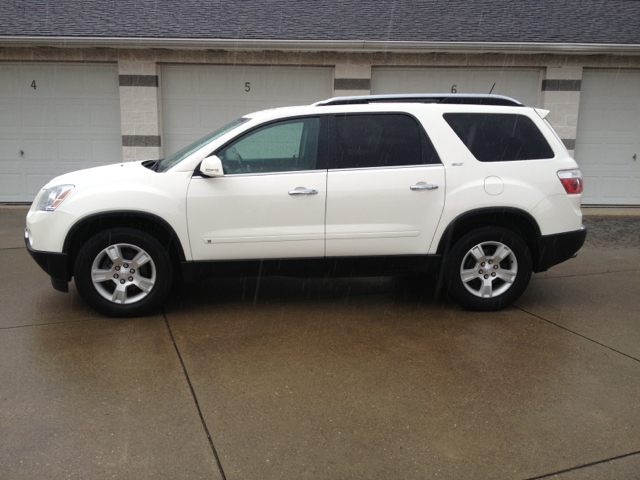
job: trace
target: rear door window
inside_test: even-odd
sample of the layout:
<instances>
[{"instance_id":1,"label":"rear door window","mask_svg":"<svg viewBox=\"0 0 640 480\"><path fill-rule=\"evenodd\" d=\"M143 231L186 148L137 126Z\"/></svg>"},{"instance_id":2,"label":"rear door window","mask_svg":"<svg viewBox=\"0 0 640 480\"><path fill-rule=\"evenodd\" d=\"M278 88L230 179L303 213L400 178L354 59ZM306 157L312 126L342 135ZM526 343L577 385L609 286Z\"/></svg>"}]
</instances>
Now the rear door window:
<instances>
[{"instance_id":1,"label":"rear door window","mask_svg":"<svg viewBox=\"0 0 640 480\"><path fill-rule=\"evenodd\" d=\"M544 159L554 158L555 154L542 134L533 121L525 115L513 114L457 113L445 113L444 118L450 126L478 161L487 162Z\"/></svg>"},{"instance_id":2,"label":"rear door window","mask_svg":"<svg viewBox=\"0 0 640 480\"><path fill-rule=\"evenodd\" d=\"M334 162L333 167L344 169L419 165L427 163L440 163L440 160L431 142L424 131L414 118L403 114L353 114L351 115L335 115L332 127L332 146Z\"/></svg>"}]
</instances>

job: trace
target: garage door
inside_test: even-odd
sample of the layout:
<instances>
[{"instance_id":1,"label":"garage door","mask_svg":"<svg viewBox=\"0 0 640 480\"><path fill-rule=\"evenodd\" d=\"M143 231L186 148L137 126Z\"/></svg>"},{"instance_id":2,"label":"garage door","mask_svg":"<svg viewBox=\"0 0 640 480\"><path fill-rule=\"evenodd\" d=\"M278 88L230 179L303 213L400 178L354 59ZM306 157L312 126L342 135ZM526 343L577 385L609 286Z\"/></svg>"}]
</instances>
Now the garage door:
<instances>
[{"instance_id":1,"label":"garage door","mask_svg":"<svg viewBox=\"0 0 640 480\"><path fill-rule=\"evenodd\" d=\"M0 202L30 202L44 184L57 175L75 170L122 161L122 139L120 125L120 108L117 65L0 64Z\"/></svg>"},{"instance_id":2,"label":"garage door","mask_svg":"<svg viewBox=\"0 0 640 480\"><path fill-rule=\"evenodd\" d=\"M416 93L475 93L486 94L491 93L509 96L518 100L528 106L538 106L541 80L541 69L504 69L436 68L372 68L371 94Z\"/></svg>"},{"instance_id":3,"label":"garage door","mask_svg":"<svg viewBox=\"0 0 640 480\"><path fill-rule=\"evenodd\" d=\"M607 71L585 70L583 74L578 121L575 155L585 178L585 187L583 197L583 204L640 205L640 135L640 71Z\"/></svg>"},{"instance_id":4,"label":"garage door","mask_svg":"<svg viewBox=\"0 0 640 480\"><path fill-rule=\"evenodd\" d=\"M162 93L164 134L163 139L165 156L171 154L224 124L250 112L276 107L308 104L331 97L333 71L329 68L303 67L261 67L253 66L239 67L217 66L186 66L170 65L162 68Z\"/></svg>"}]
</instances>

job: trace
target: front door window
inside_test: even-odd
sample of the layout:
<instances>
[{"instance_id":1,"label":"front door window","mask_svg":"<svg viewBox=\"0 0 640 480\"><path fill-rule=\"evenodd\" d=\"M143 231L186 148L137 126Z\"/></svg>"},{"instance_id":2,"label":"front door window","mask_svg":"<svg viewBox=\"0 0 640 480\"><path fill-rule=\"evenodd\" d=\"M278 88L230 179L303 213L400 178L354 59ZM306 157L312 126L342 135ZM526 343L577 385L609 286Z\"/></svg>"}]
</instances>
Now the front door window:
<instances>
[{"instance_id":1,"label":"front door window","mask_svg":"<svg viewBox=\"0 0 640 480\"><path fill-rule=\"evenodd\" d=\"M268 173L313 170L317 168L318 158L318 139L320 127L320 118L303 118L271 124L250 132L217 153L222 162L225 174Z\"/></svg>"}]
</instances>

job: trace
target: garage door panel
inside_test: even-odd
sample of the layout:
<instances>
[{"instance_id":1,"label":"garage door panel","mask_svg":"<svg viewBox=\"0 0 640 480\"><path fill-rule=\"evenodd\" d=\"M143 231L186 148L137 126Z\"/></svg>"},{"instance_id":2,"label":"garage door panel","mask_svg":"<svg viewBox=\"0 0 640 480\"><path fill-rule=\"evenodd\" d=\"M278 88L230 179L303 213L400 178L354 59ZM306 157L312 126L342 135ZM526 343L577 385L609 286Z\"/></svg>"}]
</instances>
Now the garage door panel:
<instances>
[{"instance_id":1,"label":"garage door panel","mask_svg":"<svg viewBox=\"0 0 640 480\"><path fill-rule=\"evenodd\" d=\"M199 121L208 123L208 122L217 117L218 114L223 114L233 116L233 120L238 117L240 108L243 112L246 108L251 108L250 105L240 106L235 101L227 101L221 100L217 105L213 106L207 105L203 105L199 107L199 115L198 117Z\"/></svg>"},{"instance_id":2,"label":"garage door panel","mask_svg":"<svg viewBox=\"0 0 640 480\"><path fill-rule=\"evenodd\" d=\"M83 105L78 105L69 104L65 105L56 105L55 110L55 125L59 127L81 127L84 119L86 119L85 109Z\"/></svg>"},{"instance_id":3,"label":"garage door panel","mask_svg":"<svg viewBox=\"0 0 640 480\"><path fill-rule=\"evenodd\" d=\"M21 65L17 75L17 82L15 92L24 99L38 99L51 98L54 94L54 88L53 76L51 72L51 67L41 67L29 65Z\"/></svg>"},{"instance_id":4,"label":"garage door panel","mask_svg":"<svg viewBox=\"0 0 640 480\"><path fill-rule=\"evenodd\" d=\"M205 106L200 107L198 117L200 124L205 125L212 125L219 121L220 116L223 115L229 118L233 117L237 117L235 110L233 105L222 105L216 109Z\"/></svg>"},{"instance_id":5,"label":"garage door panel","mask_svg":"<svg viewBox=\"0 0 640 480\"><path fill-rule=\"evenodd\" d=\"M85 70L86 80L86 88L85 93L88 99L100 98L112 100L119 100L119 93L118 89L113 90L113 84L118 85L119 81L118 70L109 66L103 66L94 70Z\"/></svg>"},{"instance_id":6,"label":"garage door panel","mask_svg":"<svg viewBox=\"0 0 640 480\"><path fill-rule=\"evenodd\" d=\"M192 127L200 124L200 107L193 105L188 106L177 104L178 102L164 101L164 111L171 111L171 115L166 115L164 121L165 129L172 131L176 131L183 130L187 131Z\"/></svg>"},{"instance_id":7,"label":"garage door panel","mask_svg":"<svg viewBox=\"0 0 640 480\"><path fill-rule=\"evenodd\" d=\"M582 155L578 157L579 152L576 147L576 157L581 159L579 163L581 167L588 165L598 166L599 162L598 159L605 155L605 145L596 143L582 144L580 151L589 151L591 155Z\"/></svg>"},{"instance_id":8,"label":"garage door panel","mask_svg":"<svg viewBox=\"0 0 640 480\"><path fill-rule=\"evenodd\" d=\"M598 104L594 105L588 105L580 106L580 112L583 117L582 124L582 128L584 132L588 132L590 136L594 134L598 134L608 130L609 117L609 113L604 104Z\"/></svg>"},{"instance_id":9,"label":"garage door panel","mask_svg":"<svg viewBox=\"0 0 640 480\"><path fill-rule=\"evenodd\" d=\"M1 164L5 164L12 160L17 160L19 157L19 152L18 141L14 139L0 139L0 159L2 159Z\"/></svg>"},{"instance_id":10,"label":"garage door panel","mask_svg":"<svg viewBox=\"0 0 640 480\"><path fill-rule=\"evenodd\" d=\"M49 128L55 126L55 116L53 110L50 105L27 105L29 104L23 106L22 111L22 125L26 127L40 127Z\"/></svg>"},{"instance_id":11,"label":"garage door panel","mask_svg":"<svg viewBox=\"0 0 640 480\"><path fill-rule=\"evenodd\" d=\"M8 128L14 127L21 122L20 115L18 109L14 105L4 102L0 98L0 131L4 134L6 134ZM4 94L0 93L0 97Z\"/></svg>"},{"instance_id":12,"label":"garage door panel","mask_svg":"<svg viewBox=\"0 0 640 480\"><path fill-rule=\"evenodd\" d=\"M5 69L0 69L0 99L4 99L16 96L17 92L18 72L13 70Z\"/></svg>"},{"instance_id":13,"label":"garage door panel","mask_svg":"<svg viewBox=\"0 0 640 480\"><path fill-rule=\"evenodd\" d=\"M176 91L181 91L181 98L198 98L202 92L199 92L199 82L197 78L197 71L192 69L182 69L172 68L170 74L166 74L167 67L163 68L164 73L161 80L163 92L167 91L171 92ZM163 102L169 99L163 96Z\"/></svg>"},{"instance_id":14,"label":"garage door panel","mask_svg":"<svg viewBox=\"0 0 640 480\"><path fill-rule=\"evenodd\" d=\"M0 177L3 177L5 175L21 174L24 170L22 166L18 161L13 162L4 162L0 163Z\"/></svg>"},{"instance_id":15,"label":"garage door panel","mask_svg":"<svg viewBox=\"0 0 640 480\"><path fill-rule=\"evenodd\" d=\"M624 168L631 162L635 150L634 146L617 143L608 143L605 147L606 152L603 152L603 156L606 155L607 164L613 167L619 166Z\"/></svg>"},{"instance_id":16,"label":"garage door panel","mask_svg":"<svg viewBox=\"0 0 640 480\"><path fill-rule=\"evenodd\" d=\"M640 89L640 85L638 83L638 74L634 72L620 72L620 71L613 74L614 82L612 93L617 97L618 95L627 96L631 96L637 94Z\"/></svg>"},{"instance_id":17,"label":"garage door panel","mask_svg":"<svg viewBox=\"0 0 640 480\"><path fill-rule=\"evenodd\" d=\"M35 197L42 188L51 178L55 173L53 170L48 172L38 173L29 173L25 175L26 185L27 194L31 196L31 197Z\"/></svg>"},{"instance_id":18,"label":"garage door panel","mask_svg":"<svg viewBox=\"0 0 640 480\"><path fill-rule=\"evenodd\" d=\"M82 99L88 97L88 84L87 75L76 67L69 69L64 69L54 68L53 80L55 88L55 97L58 99Z\"/></svg>"},{"instance_id":19,"label":"garage door panel","mask_svg":"<svg viewBox=\"0 0 640 480\"><path fill-rule=\"evenodd\" d=\"M583 175L584 184L583 199L588 198L596 198L600 196L600 182L598 177L594 175Z\"/></svg>"},{"instance_id":20,"label":"garage door panel","mask_svg":"<svg viewBox=\"0 0 640 480\"><path fill-rule=\"evenodd\" d=\"M34 139L32 140L27 140L20 143L23 145L24 156L22 157L24 162L40 162L44 161L47 162L52 160L57 157L55 154L56 148L54 139L44 139L40 140Z\"/></svg>"},{"instance_id":21,"label":"garage door panel","mask_svg":"<svg viewBox=\"0 0 640 480\"><path fill-rule=\"evenodd\" d=\"M631 197L636 200L636 203L640 203L640 175L636 175L631 181Z\"/></svg>"},{"instance_id":22,"label":"garage door panel","mask_svg":"<svg viewBox=\"0 0 640 480\"><path fill-rule=\"evenodd\" d=\"M216 95L221 95L230 93L237 95L242 93L241 86L241 79L239 78L237 73L232 72L228 75L220 74L218 70L213 71L201 71L196 77L198 86L196 92L198 92L199 96L211 94Z\"/></svg>"},{"instance_id":23,"label":"garage door panel","mask_svg":"<svg viewBox=\"0 0 640 480\"><path fill-rule=\"evenodd\" d=\"M24 192L25 188L25 182L23 174L11 174L3 173L0 176L0 190L4 196L11 198L13 197L17 198Z\"/></svg>"},{"instance_id":24,"label":"garage door panel","mask_svg":"<svg viewBox=\"0 0 640 480\"><path fill-rule=\"evenodd\" d=\"M91 127L94 132L111 132L113 125L120 125L120 106L118 101L117 103L113 102L106 103L100 102L94 102L89 109L88 115L89 121L85 128Z\"/></svg>"},{"instance_id":25,"label":"garage door panel","mask_svg":"<svg viewBox=\"0 0 640 480\"><path fill-rule=\"evenodd\" d=\"M638 120L637 116L638 112L637 108L619 107L614 106L611 110L609 118L609 131L616 132L633 133L637 132L638 126L637 124Z\"/></svg>"},{"instance_id":26,"label":"garage door panel","mask_svg":"<svg viewBox=\"0 0 640 480\"><path fill-rule=\"evenodd\" d=\"M601 193L602 197L608 199L620 199L625 197L625 193L627 189L627 178L622 176L603 176L600 182L600 186L603 193Z\"/></svg>"},{"instance_id":27,"label":"garage door panel","mask_svg":"<svg viewBox=\"0 0 640 480\"><path fill-rule=\"evenodd\" d=\"M64 158L68 162L79 162L86 161L89 152L87 150L85 140L65 140L57 140L57 153L60 158Z\"/></svg>"},{"instance_id":28,"label":"garage door panel","mask_svg":"<svg viewBox=\"0 0 640 480\"><path fill-rule=\"evenodd\" d=\"M89 157L94 164L98 165L115 163L114 159L121 157L122 153L121 141L107 140L91 140L91 155Z\"/></svg>"},{"instance_id":29,"label":"garage door panel","mask_svg":"<svg viewBox=\"0 0 640 480\"><path fill-rule=\"evenodd\" d=\"M583 204L638 204L640 195L638 180L640 173L640 162L633 159L633 155L640 156L640 72L636 71L585 70L583 74L578 121L575 156L585 177L585 194L583 198ZM596 188L590 188L588 183L592 178Z\"/></svg>"},{"instance_id":30,"label":"garage door panel","mask_svg":"<svg viewBox=\"0 0 640 480\"><path fill-rule=\"evenodd\" d=\"M583 171L587 166L590 172L601 172L614 171L618 168L627 171L629 162L632 158L634 150L633 146L627 145L623 145L613 142L604 142L599 144L581 144L579 149L576 147L576 158L578 158L579 164Z\"/></svg>"},{"instance_id":31,"label":"garage door panel","mask_svg":"<svg viewBox=\"0 0 640 480\"><path fill-rule=\"evenodd\" d=\"M163 67L162 74L163 119L164 127L163 143L165 157L217 128L247 113L274 107L309 104L332 96L332 69L319 67L286 67L179 65L168 65Z\"/></svg>"},{"instance_id":32,"label":"garage door panel","mask_svg":"<svg viewBox=\"0 0 640 480\"><path fill-rule=\"evenodd\" d=\"M2 96L0 107L0 137L6 142L0 146L0 159L2 184L15 179L6 175L18 175L22 180L17 184L21 193L0 188L0 201L31 201L39 189L55 176L74 170L105 164L104 157L108 156L108 163L115 163L122 160L122 135L120 125L120 109L118 71L116 65L26 64L0 64L0 80L5 80L9 83L0 87L3 92L11 91L11 96ZM103 142L96 155L92 141ZM24 155L20 157L19 150L24 150Z\"/></svg>"},{"instance_id":33,"label":"garage door panel","mask_svg":"<svg viewBox=\"0 0 640 480\"><path fill-rule=\"evenodd\" d=\"M631 71L585 70L582 84L584 88L586 82L588 90L587 94L591 97L603 103L625 103L619 99L623 97L637 94L640 87L637 83L637 72ZM582 88L582 94L586 90Z\"/></svg>"}]
</instances>

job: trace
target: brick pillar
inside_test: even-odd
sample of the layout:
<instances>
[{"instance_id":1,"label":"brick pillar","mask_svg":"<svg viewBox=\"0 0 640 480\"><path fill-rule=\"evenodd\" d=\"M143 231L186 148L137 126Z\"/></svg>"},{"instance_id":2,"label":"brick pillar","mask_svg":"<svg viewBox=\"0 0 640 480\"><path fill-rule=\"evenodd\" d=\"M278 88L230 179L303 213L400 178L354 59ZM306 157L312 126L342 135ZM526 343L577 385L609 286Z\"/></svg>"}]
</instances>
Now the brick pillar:
<instances>
[{"instance_id":1,"label":"brick pillar","mask_svg":"<svg viewBox=\"0 0 640 480\"><path fill-rule=\"evenodd\" d=\"M371 90L371 65L339 64L335 66L333 96L369 95Z\"/></svg>"},{"instance_id":2,"label":"brick pillar","mask_svg":"<svg viewBox=\"0 0 640 480\"><path fill-rule=\"evenodd\" d=\"M543 108L551 111L547 118L563 141L570 154L574 155L576 137L582 75L582 67L565 67L547 67L546 72L546 77L542 84Z\"/></svg>"},{"instance_id":3,"label":"brick pillar","mask_svg":"<svg viewBox=\"0 0 640 480\"><path fill-rule=\"evenodd\" d=\"M118 61L119 75L123 156L124 161L135 161L161 158L163 153L161 138L161 117L158 66L155 62L145 61Z\"/></svg>"}]
</instances>

